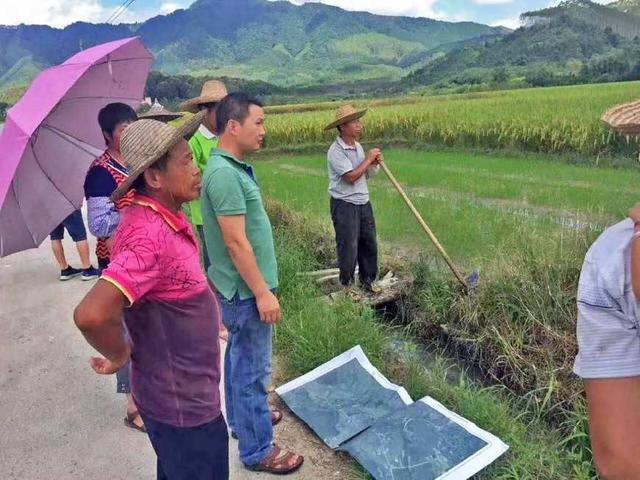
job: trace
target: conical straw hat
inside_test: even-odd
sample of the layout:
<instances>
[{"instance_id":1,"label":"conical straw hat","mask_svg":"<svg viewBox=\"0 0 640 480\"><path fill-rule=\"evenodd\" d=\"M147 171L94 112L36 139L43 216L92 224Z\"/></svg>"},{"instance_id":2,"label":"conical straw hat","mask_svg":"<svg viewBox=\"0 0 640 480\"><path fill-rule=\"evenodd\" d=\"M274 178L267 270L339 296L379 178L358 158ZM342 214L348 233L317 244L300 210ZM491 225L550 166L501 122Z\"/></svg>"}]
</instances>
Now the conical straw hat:
<instances>
[{"instance_id":1,"label":"conical straw hat","mask_svg":"<svg viewBox=\"0 0 640 480\"><path fill-rule=\"evenodd\" d=\"M184 115L181 113L171 112L159 103L155 102L151 107L151 108L144 113L138 115L138 119L151 119L160 121L165 123L182 117Z\"/></svg>"},{"instance_id":2,"label":"conical straw hat","mask_svg":"<svg viewBox=\"0 0 640 480\"><path fill-rule=\"evenodd\" d=\"M329 130L338 126L359 118L365 115L368 109L357 110L351 105L344 105L339 107L336 113L335 120L327 126L326 125L325 130Z\"/></svg>"},{"instance_id":3,"label":"conical straw hat","mask_svg":"<svg viewBox=\"0 0 640 480\"><path fill-rule=\"evenodd\" d=\"M619 105L608 110L602 117L602 121L616 131L626 135L640 135L640 100L633 102Z\"/></svg>"},{"instance_id":4,"label":"conical straw hat","mask_svg":"<svg viewBox=\"0 0 640 480\"><path fill-rule=\"evenodd\" d=\"M222 82L215 80L211 80L204 83L201 92L200 96L187 100L180 105L181 110L194 113L198 111L198 105L208 103L219 102L227 96L227 90L225 86Z\"/></svg>"},{"instance_id":5,"label":"conical straw hat","mask_svg":"<svg viewBox=\"0 0 640 480\"><path fill-rule=\"evenodd\" d=\"M133 122L124 129L121 140L121 151L123 159L129 169L129 177L113 192L112 197L114 201L125 195L130 189L134 181L147 169L178 143L181 138L189 139L200 125L205 114L203 111L189 118L179 129L168 124L155 120L144 119Z\"/></svg>"}]
</instances>

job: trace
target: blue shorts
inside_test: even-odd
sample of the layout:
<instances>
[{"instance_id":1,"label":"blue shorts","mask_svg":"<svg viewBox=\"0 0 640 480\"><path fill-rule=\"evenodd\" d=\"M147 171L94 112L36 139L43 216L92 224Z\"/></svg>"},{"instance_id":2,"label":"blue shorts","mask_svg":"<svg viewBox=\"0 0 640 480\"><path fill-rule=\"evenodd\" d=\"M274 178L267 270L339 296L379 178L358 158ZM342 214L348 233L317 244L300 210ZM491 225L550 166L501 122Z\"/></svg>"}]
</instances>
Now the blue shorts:
<instances>
[{"instance_id":1,"label":"blue shorts","mask_svg":"<svg viewBox=\"0 0 640 480\"><path fill-rule=\"evenodd\" d=\"M86 241L87 235L81 211L77 210L63 220L64 221L52 231L50 237L52 241L61 240L64 238L64 230L66 229L74 242Z\"/></svg>"}]
</instances>

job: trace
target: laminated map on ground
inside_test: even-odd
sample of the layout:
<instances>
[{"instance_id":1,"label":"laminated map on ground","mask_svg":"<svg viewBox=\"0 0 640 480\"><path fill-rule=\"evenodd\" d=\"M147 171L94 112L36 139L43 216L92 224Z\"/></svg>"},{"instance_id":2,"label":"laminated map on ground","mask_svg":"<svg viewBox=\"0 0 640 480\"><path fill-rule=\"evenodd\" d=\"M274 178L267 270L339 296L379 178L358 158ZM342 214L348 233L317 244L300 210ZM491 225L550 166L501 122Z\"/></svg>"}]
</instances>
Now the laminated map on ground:
<instances>
[{"instance_id":1,"label":"laminated map on ground","mask_svg":"<svg viewBox=\"0 0 640 480\"><path fill-rule=\"evenodd\" d=\"M331 448L336 448L375 423L379 419L412 403L412 399L405 389L391 383L371 364L361 348L357 346L306 374L275 390L294 413L312 428L317 435Z\"/></svg>"},{"instance_id":2,"label":"laminated map on ground","mask_svg":"<svg viewBox=\"0 0 640 480\"><path fill-rule=\"evenodd\" d=\"M348 452L378 480L461 480L469 478L501 456L509 448L501 440L451 411L430 397L413 402L405 389L390 382L370 363L361 348L357 346L306 374L284 385L276 390L292 411L308 425L328 446Z\"/></svg>"},{"instance_id":3,"label":"laminated map on ground","mask_svg":"<svg viewBox=\"0 0 640 480\"><path fill-rule=\"evenodd\" d=\"M381 419L369 428L341 446L340 449L348 452L378 480L459 480L468 479L502 455L508 448L501 440L452 412L430 397L426 397Z\"/></svg>"}]
</instances>

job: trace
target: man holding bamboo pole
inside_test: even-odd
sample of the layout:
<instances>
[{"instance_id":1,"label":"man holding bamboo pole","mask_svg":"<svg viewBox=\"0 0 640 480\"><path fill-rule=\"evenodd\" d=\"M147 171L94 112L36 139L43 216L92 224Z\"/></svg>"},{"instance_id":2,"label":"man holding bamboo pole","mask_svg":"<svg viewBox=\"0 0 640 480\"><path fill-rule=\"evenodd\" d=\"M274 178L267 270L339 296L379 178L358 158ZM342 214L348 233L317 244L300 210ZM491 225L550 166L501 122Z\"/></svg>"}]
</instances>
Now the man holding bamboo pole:
<instances>
[{"instance_id":1,"label":"man holding bamboo pole","mask_svg":"<svg viewBox=\"0 0 640 480\"><path fill-rule=\"evenodd\" d=\"M384 160L380 148L374 148L366 154L358 141L362 131L361 118L367 110L357 110L350 105L344 105L337 110L335 120L327 126L325 130L336 128L339 136L329 149L327 156L329 181L330 209L336 237L338 264L340 272L340 283L347 287L353 284L356 265L358 265L360 285L365 291L373 292L372 286L378 274L377 244L374 214L369 198L367 179L372 178L379 172L379 164Z\"/></svg>"}]
</instances>

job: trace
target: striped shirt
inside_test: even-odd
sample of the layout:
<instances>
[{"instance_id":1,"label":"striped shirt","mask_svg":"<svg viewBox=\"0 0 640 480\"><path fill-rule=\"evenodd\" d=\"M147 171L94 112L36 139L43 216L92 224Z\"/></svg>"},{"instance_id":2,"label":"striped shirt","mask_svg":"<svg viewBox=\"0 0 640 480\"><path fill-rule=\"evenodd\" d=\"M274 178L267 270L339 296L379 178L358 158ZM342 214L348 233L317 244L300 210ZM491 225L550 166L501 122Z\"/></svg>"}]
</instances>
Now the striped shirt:
<instances>
[{"instance_id":1,"label":"striped shirt","mask_svg":"<svg viewBox=\"0 0 640 480\"><path fill-rule=\"evenodd\" d=\"M638 308L631 281L631 246L633 241L634 223L629 218L604 231L588 251L582 268L577 295L578 311L577 333L579 349L574 368L575 373L584 378L611 378L640 375L640 338L638 334Z\"/></svg>"},{"instance_id":2,"label":"striped shirt","mask_svg":"<svg viewBox=\"0 0 640 480\"><path fill-rule=\"evenodd\" d=\"M133 197L132 190L115 203L110 198L115 189L128 178L128 169L112 157L106 151L93 162L86 176L84 188L88 212L88 224L90 232L98 239L96 249L97 258L108 263L109 253L107 241L112 235L120 220L120 211L131 204Z\"/></svg>"}]
</instances>

